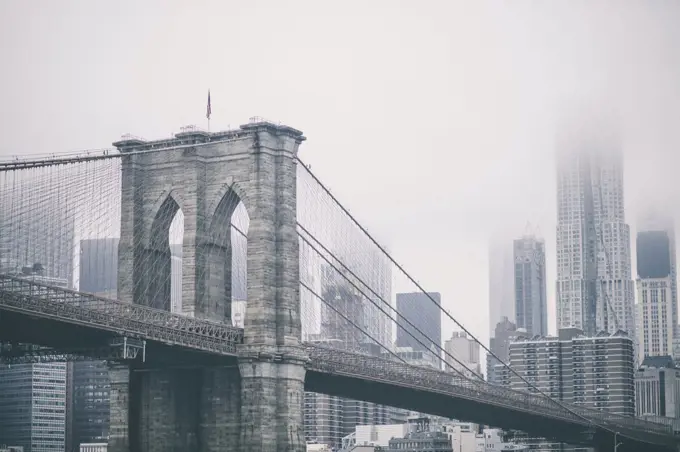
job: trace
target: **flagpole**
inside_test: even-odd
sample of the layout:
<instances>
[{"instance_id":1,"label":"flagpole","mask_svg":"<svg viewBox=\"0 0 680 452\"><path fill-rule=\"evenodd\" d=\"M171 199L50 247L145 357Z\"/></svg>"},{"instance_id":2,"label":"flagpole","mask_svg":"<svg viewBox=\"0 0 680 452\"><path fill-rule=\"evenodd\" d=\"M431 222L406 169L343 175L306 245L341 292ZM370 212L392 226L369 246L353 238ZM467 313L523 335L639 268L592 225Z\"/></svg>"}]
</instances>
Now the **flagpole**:
<instances>
[{"instance_id":1,"label":"flagpole","mask_svg":"<svg viewBox=\"0 0 680 452\"><path fill-rule=\"evenodd\" d=\"M208 93L207 110L206 115L208 122L208 132L210 132L210 126L211 112L212 114L211 108L211 104L210 91L210 89Z\"/></svg>"}]
</instances>

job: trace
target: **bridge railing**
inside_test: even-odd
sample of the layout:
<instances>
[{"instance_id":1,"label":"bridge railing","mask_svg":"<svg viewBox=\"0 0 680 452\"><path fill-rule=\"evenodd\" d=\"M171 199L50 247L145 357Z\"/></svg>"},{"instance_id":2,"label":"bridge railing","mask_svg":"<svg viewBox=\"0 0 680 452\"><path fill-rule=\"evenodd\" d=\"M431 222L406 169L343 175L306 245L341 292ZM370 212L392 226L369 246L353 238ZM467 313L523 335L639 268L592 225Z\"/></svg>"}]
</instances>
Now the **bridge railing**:
<instances>
[{"instance_id":1,"label":"bridge railing","mask_svg":"<svg viewBox=\"0 0 680 452\"><path fill-rule=\"evenodd\" d=\"M312 367L319 371L371 379L424 390L439 390L459 397L477 400L482 399L491 404L503 406L586 425L592 423L618 429L623 435L625 429L651 432L666 436L673 433L672 429L668 426L602 411L594 410L568 404L568 409L548 399L544 396L508 389L478 380L474 380L438 370L406 364L383 358L343 351L318 345L304 344L312 360Z\"/></svg>"},{"instance_id":2,"label":"bridge railing","mask_svg":"<svg viewBox=\"0 0 680 452\"><path fill-rule=\"evenodd\" d=\"M66 322L87 326L155 341L223 354L236 354L236 345L243 342L243 330L229 325L193 318L139 305L123 302L72 290L66 288L38 283L19 276L0 275L0 309L28 313L34 315L60 319Z\"/></svg>"}]
</instances>

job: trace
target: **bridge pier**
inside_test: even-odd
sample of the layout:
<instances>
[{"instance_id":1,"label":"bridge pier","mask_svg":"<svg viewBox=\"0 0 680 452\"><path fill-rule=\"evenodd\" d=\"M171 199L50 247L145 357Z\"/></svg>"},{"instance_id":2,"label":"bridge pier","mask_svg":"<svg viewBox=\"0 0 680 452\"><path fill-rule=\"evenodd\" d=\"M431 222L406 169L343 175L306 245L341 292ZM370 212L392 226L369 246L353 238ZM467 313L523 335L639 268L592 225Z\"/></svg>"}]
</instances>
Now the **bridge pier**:
<instances>
[{"instance_id":1,"label":"bridge pier","mask_svg":"<svg viewBox=\"0 0 680 452\"><path fill-rule=\"evenodd\" d=\"M150 452L156 452L198 450L198 423L200 384L198 371L191 369L173 369L173 370L141 372L140 377L141 383L139 423L139 443L141 451Z\"/></svg>"},{"instance_id":2,"label":"bridge pier","mask_svg":"<svg viewBox=\"0 0 680 452\"><path fill-rule=\"evenodd\" d=\"M300 350L290 349L283 354L257 354L242 358L238 366L190 369L169 369L131 372L127 364L110 364L109 369L111 380L110 430L109 451L114 452L247 452L301 452L305 450L303 419L303 401L306 357Z\"/></svg>"},{"instance_id":3,"label":"bridge pier","mask_svg":"<svg viewBox=\"0 0 680 452\"><path fill-rule=\"evenodd\" d=\"M108 452L130 452L130 415L131 411L130 376L130 369L127 364L109 363L110 389L110 420Z\"/></svg>"},{"instance_id":4,"label":"bridge pier","mask_svg":"<svg viewBox=\"0 0 680 452\"><path fill-rule=\"evenodd\" d=\"M303 405L305 370L304 364L305 356L299 351L290 349L274 358L271 354L240 358L239 366L241 374L241 451L272 452L300 452L306 450L303 421Z\"/></svg>"},{"instance_id":5,"label":"bridge pier","mask_svg":"<svg viewBox=\"0 0 680 452\"><path fill-rule=\"evenodd\" d=\"M200 451L205 452L232 451L242 451L240 439L241 433L241 380L238 367L225 368L207 368L202 370L202 386L200 394L200 414L199 437Z\"/></svg>"},{"instance_id":6,"label":"bridge pier","mask_svg":"<svg viewBox=\"0 0 680 452\"><path fill-rule=\"evenodd\" d=\"M170 222L180 208L184 215L182 311L187 316L229 323L231 307L231 260L229 239L233 212L241 201L248 214L247 247L247 300L243 344L238 351L238 368L198 370L190 377L167 369L143 378L140 414L140 452L179 452L194 451L301 452L305 450L303 426L303 400L306 358L301 345L299 258L299 239L297 229L297 150L304 137L301 132L288 127L258 120L242 126L238 132L213 136L191 131L179 133L174 140L151 143L136 139L127 139L113 144L122 152L121 234L119 247L118 298L131 303L155 305L167 309L169 299L168 284L170 277L169 258L165 253L149 268L148 253L166 251ZM122 452L131 439L127 436L113 452ZM157 144L163 148L163 152L134 152L154 149Z\"/></svg>"}]
</instances>

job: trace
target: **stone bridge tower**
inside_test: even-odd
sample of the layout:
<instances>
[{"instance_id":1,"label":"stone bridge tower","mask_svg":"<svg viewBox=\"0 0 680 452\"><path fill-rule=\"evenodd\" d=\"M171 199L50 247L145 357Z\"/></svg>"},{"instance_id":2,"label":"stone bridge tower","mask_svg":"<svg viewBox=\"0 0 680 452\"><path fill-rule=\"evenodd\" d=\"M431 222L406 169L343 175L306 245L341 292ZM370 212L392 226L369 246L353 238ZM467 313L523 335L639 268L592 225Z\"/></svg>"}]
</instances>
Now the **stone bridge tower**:
<instances>
[{"instance_id":1,"label":"stone bridge tower","mask_svg":"<svg viewBox=\"0 0 680 452\"><path fill-rule=\"evenodd\" d=\"M306 358L300 346L299 248L296 227L296 155L300 143L305 139L300 131L255 119L235 131L212 133L188 127L173 138L151 142L129 136L113 144L122 152L121 236L119 249L118 296L120 300L170 310L170 251L168 239L169 226L178 208L184 213L184 228L182 266L182 315L231 323L231 216L240 201L249 214L247 257L247 302L244 344L238 352L238 367L178 370L167 369L138 373L119 365L112 367L111 427L109 448L110 452L145 451L181 452L264 451L304 451L303 400Z\"/></svg>"}]
</instances>

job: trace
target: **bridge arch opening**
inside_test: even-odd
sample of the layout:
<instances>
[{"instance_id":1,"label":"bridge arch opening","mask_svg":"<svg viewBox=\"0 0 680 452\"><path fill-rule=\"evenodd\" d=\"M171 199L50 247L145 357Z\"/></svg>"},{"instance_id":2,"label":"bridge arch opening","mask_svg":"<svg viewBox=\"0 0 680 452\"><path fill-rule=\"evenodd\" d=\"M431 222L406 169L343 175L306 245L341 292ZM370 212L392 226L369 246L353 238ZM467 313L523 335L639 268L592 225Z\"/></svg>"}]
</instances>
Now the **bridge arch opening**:
<instances>
[{"instance_id":1,"label":"bridge arch opening","mask_svg":"<svg viewBox=\"0 0 680 452\"><path fill-rule=\"evenodd\" d=\"M184 221L184 213L180 207L175 214L169 228L169 242L171 259L170 272L170 287L170 302L171 312L181 314L182 312L182 288L183 266Z\"/></svg>"},{"instance_id":2,"label":"bridge arch opening","mask_svg":"<svg viewBox=\"0 0 680 452\"><path fill-rule=\"evenodd\" d=\"M207 318L241 327L244 327L247 298L247 258L249 217L246 207L236 192L231 186L220 199L209 223L205 249L205 266L204 275L199 275L199 279L204 281L205 285L204 297L199 306L199 311Z\"/></svg>"},{"instance_id":3,"label":"bridge arch opening","mask_svg":"<svg viewBox=\"0 0 680 452\"><path fill-rule=\"evenodd\" d=\"M179 204L173 195L169 193L157 211L150 228L148 246L144 258L137 270L147 274L141 279L146 282L142 296L141 304L166 311L181 312L182 251L184 230L184 216Z\"/></svg>"}]
</instances>

